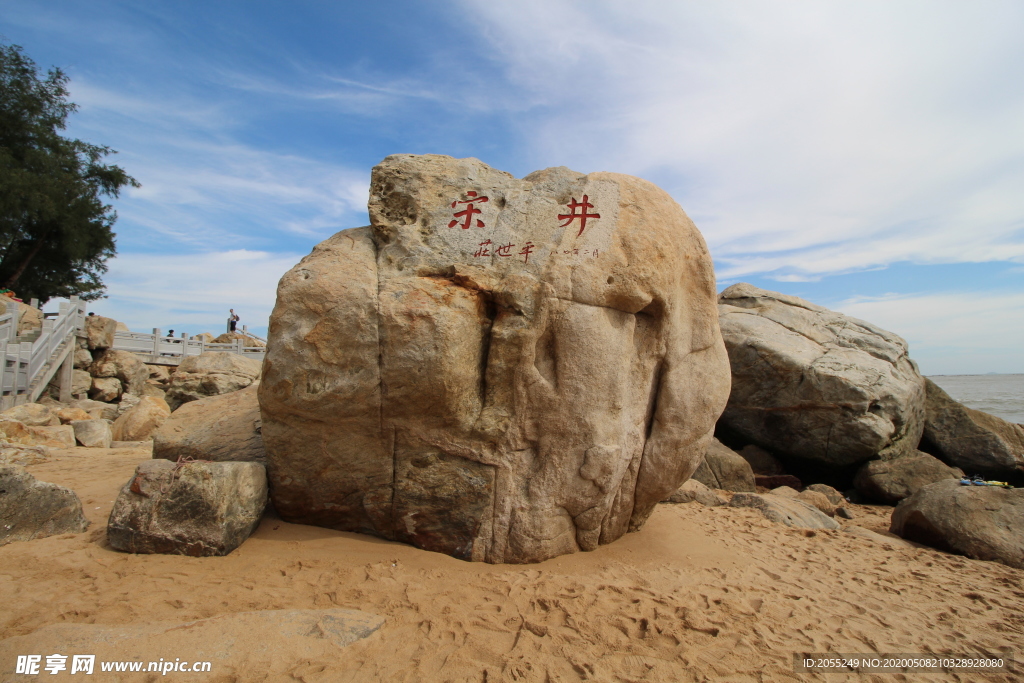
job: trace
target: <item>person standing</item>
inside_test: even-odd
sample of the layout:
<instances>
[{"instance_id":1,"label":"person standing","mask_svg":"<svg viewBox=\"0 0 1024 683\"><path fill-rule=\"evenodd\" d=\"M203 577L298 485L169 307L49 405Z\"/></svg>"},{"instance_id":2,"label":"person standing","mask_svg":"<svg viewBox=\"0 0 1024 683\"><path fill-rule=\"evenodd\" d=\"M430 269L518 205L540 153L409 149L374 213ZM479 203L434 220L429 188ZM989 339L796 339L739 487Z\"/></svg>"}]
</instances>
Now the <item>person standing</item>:
<instances>
[{"instance_id":1,"label":"person standing","mask_svg":"<svg viewBox=\"0 0 1024 683\"><path fill-rule=\"evenodd\" d=\"M240 319L233 309L229 309L230 314L228 319L229 327L229 332L235 332L237 323Z\"/></svg>"}]
</instances>

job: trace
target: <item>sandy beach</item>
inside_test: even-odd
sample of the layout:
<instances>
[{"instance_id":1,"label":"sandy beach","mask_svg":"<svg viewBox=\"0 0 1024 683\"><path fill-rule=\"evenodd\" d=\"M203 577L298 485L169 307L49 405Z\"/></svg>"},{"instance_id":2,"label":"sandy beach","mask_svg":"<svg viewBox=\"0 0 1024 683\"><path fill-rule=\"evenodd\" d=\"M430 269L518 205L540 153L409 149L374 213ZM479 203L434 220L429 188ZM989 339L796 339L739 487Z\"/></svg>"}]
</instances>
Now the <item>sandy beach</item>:
<instances>
[{"instance_id":1,"label":"sandy beach","mask_svg":"<svg viewBox=\"0 0 1024 683\"><path fill-rule=\"evenodd\" d=\"M91 524L89 531L0 546L0 638L5 639L3 680L28 680L10 673L9 655L31 651L34 630L61 623L139 626L159 622L181 622L246 611L344 607L379 614L386 622L375 634L346 648L253 660L240 646L202 675L171 674L177 680L230 681L798 681L808 680L1019 681L1014 673L816 674L793 672L795 652L997 654L1002 647L1020 652L1024 637L1022 570L849 533L856 525L885 535L891 507L851 505L854 518L837 531L796 530L769 522L753 510L662 504L642 530L595 551L564 556L535 565L494 565L471 563L366 536L286 523L270 513L250 539L227 557L200 558L117 553L106 544L105 524L115 497L148 449L78 449L52 452L47 461L27 467L35 476L76 490ZM123 651L123 659L193 657L171 641L155 639L140 651ZM155 674L122 674L121 680L159 680ZM43 680L72 678L44 675Z\"/></svg>"}]
</instances>

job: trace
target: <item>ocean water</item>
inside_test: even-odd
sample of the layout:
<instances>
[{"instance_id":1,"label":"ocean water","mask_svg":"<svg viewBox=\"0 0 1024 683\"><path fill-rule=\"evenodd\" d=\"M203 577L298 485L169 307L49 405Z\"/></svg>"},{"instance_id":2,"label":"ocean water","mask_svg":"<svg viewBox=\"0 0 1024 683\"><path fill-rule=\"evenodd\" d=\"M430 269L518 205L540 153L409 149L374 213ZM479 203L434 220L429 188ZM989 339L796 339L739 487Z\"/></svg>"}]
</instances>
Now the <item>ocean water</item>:
<instances>
[{"instance_id":1,"label":"ocean water","mask_svg":"<svg viewBox=\"0 0 1024 683\"><path fill-rule=\"evenodd\" d=\"M954 399L967 406L1002 418L1010 422L1024 423L1024 374L989 374L985 375L946 375L928 376L931 380Z\"/></svg>"}]
</instances>

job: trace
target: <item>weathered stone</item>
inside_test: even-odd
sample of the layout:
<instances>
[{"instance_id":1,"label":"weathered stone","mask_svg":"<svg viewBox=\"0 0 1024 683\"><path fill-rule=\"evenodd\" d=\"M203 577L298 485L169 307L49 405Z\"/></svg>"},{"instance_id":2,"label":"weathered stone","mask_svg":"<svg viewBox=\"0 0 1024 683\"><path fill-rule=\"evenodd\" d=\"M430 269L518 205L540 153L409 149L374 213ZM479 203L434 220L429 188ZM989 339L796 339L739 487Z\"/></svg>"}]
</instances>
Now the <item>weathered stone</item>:
<instances>
[{"instance_id":1,"label":"weathered stone","mask_svg":"<svg viewBox=\"0 0 1024 683\"><path fill-rule=\"evenodd\" d=\"M41 329L44 318L43 311L22 302L15 302L18 307L18 321L17 334L21 335L27 332Z\"/></svg>"},{"instance_id":2,"label":"weathered stone","mask_svg":"<svg viewBox=\"0 0 1024 683\"><path fill-rule=\"evenodd\" d=\"M53 426L62 424L59 417L47 406L36 403L28 403L16 406L4 411L0 415L8 419L16 420L28 426Z\"/></svg>"},{"instance_id":3,"label":"weathered stone","mask_svg":"<svg viewBox=\"0 0 1024 683\"><path fill-rule=\"evenodd\" d=\"M115 326L115 332L130 332L130 329L125 323L118 321Z\"/></svg>"},{"instance_id":4,"label":"weathered stone","mask_svg":"<svg viewBox=\"0 0 1024 683\"><path fill-rule=\"evenodd\" d=\"M835 506L842 506L846 501L841 492L830 486L823 484L817 483L806 486L805 490L811 491L815 491L822 494Z\"/></svg>"},{"instance_id":5,"label":"weathered stone","mask_svg":"<svg viewBox=\"0 0 1024 683\"><path fill-rule=\"evenodd\" d=\"M129 393L122 393L120 400L116 405L117 415L119 417L138 405L142 398L142 396Z\"/></svg>"},{"instance_id":6,"label":"weathered stone","mask_svg":"<svg viewBox=\"0 0 1024 683\"><path fill-rule=\"evenodd\" d=\"M105 419L113 421L118 417L117 406L109 403L88 399L79 399L71 402L70 407L77 408L86 412L94 419Z\"/></svg>"},{"instance_id":7,"label":"weathered stone","mask_svg":"<svg viewBox=\"0 0 1024 683\"><path fill-rule=\"evenodd\" d=\"M250 461L266 463L266 456L260 432L260 412L257 394L258 382L244 389L224 395L210 397L187 403L174 412L153 435L154 446L153 457L176 461L180 458L217 461Z\"/></svg>"},{"instance_id":8,"label":"weathered stone","mask_svg":"<svg viewBox=\"0 0 1024 683\"><path fill-rule=\"evenodd\" d=\"M75 349L74 356L73 365L75 369L87 371L93 362L92 354L87 349Z\"/></svg>"},{"instance_id":9,"label":"weathered stone","mask_svg":"<svg viewBox=\"0 0 1024 683\"><path fill-rule=\"evenodd\" d=\"M80 446L92 448L109 448L112 440L111 427L110 423L105 420L86 419L73 421L70 424L74 431L74 437Z\"/></svg>"},{"instance_id":10,"label":"weathered stone","mask_svg":"<svg viewBox=\"0 0 1024 683\"><path fill-rule=\"evenodd\" d=\"M752 508L760 512L763 516L771 521L784 524L791 527L815 529L838 529L840 525L831 518L813 506L801 500L778 495L747 493L735 493L730 502L730 507L745 507Z\"/></svg>"},{"instance_id":11,"label":"weathered stone","mask_svg":"<svg viewBox=\"0 0 1024 683\"><path fill-rule=\"evenodd\" d=\"M926 419L921 449L972 475L979 474L1001 479L1018 477L1024 474L1024 427L980 411L969 408L955 401L944 391L934 383L926 379Z\"/></svg>"},{"instance_id":12,"label":"weathered stone","mask_svg":"<svg viewBox=\"0 0 1024 683\"><path fill-rule=\"evenodd\" d=\"M907 354L907 343L900 337L858 320L793 297L738 283L725 290L720 297L721 328L730 357L733 381L729 403L719 423L727 431L772 452L785 461L795 459L832 467L852 466L874 458L888 459L914 451L924 429L924 380Z\"/></svg>"},{"instance_id":13,"label":"weathered stone","mask_svg":"<svg viewBox=\"0 0 1024 683\"><path fill-rule=\"evenodd\" d=\"M167 394L167 401L173 410L184 403L207 397L234 392L249 386L260 375L261 365L258 361L230 352L207 351L197 356L190 356L184 359L172 376Z\"/></svg>"},{"instance_id":14,"label":"weathered stone","mask_svg":"<svg viewBox=\"0 0 1024 683\"><path fill-rule=\"evenodd\" d=\"M785 474L781 475L758 475L754 477L756 486L772 489L784 486L792 488L798 491L803 489L803 485L800 479L792 475Z\"/></svg>"},{"instance_id":15,"label":"weathered stone","mask_svg":"<svg viewBox=\"0 0 1024 683\"><path fill-rule=\"evenodd\" d=\"M892 515L890 531L905 539L977 559L998 561L1013 567L1024 569L1024 489L1007 490L1000 487L964 486L953 480L944 480L924 486L898 504Z\"/></svg>"},{"instance_id":16,"label":"weathered stone","mask_svg":"<svg viewBox=\"0 0 1024 683\"><path fill-rule=\"evenodd\" d=\"M711 488L733 491L741 491L752 492L756 490L753 472L748 462L738 454L722 444L716 439L711 440L704 458L691 478L696 480Z\"/></svg>"},{"instance_id":17,"label":"weathered stone","mask_svg":"<svg viewBox=\"0 0 1024 683\"><path fill-rule=\"evenodd\" d=\"M142 398L131 408L119 416L112 426L112 438L116 441L139 441L147 439L160 427L171 414L171 410L165 401L161 398L147 396Z\"/></svg>"},{"instance_id":18,"label":"weathered stone","mask_svg":"<svg viewBox=\"0 0 1024 683\"><path fill-rule=\"evenodd\" d=\"M72 383L71 392L72 396L88 395L92 387L92 378L87 371L75 369L72 372Z\"/></svg>"},{"instance_id":19,"label":"weathered stone","mask_svg":"<svg viewBox=\"0 0 1024 683\"><path fill-rule=\"evenodd\" d=\"M774 488L770 492L771 494L776 495L792 498L797 498L800 492L793 488L785 485Z\"/></svg>"},{"instance_id":20,"label":"weathered stone","mask_svg":"<svg viewBox=\"0 0 1024 683\"><path fill-rule=\"evenodd\" d=\"M0 442L0 465L18 465L26 467L48 461L48 448L40 446L29 446L21 444L14 444L7 442Z\"/></svg>"},{"instance_id":21,"label":"weathered stone","mask_svg":"<svg viewBox=\"0 0 1024 683\"><path fill-rule=\"evenodd\" d=\"M812 505L825 514L831 517L835 515L836 510L836 506L830 502L828 498L823 494L815 491L805 490L798 493L795 499Z\"/></svg>"},{"instance_id":22,"label":"weathered stone","mask_svg":"<svg viewBox=\"0 0 1024 683\"><path fill-rule=\"evenodd\" d=\"M58 425L56 426L47 426L37 427L27 426L28 431L34 436L34 445L43 445L61 448L73 448L77 445L74 430L70 425Z\"/></svg>"},{"instance_id":23,"label":"weathered stone","mask_svg":"<svg viewBox=\"0 0 1024 683\"><path fill-rule=\"evenodd\" d=\"M149 374L149 381L156 381L161 384L168 384L172 375L171 369L167 366L154 364L147 364L146 367Z\"/></svg>"},{"instance_id":24,"label":"weathered stone","mask_svg":"<svg viewBox=\"0 0 1024 683\"><path fill-rule=\"evenodd\" d=\"M107 349L113 346L116 329L117 321L101 316L91 315L85 317L85 332L87 344L87 348L91 350L98 350Z\"/></svg>"},{"instance_id":25,"label":"weathered stone","mask_svg":"<svg viewBox=\"0 0 1024 683\"><path fill-rule=\"evenodd\" d=\"M771 476L784 474L784 468L781 462L770 453L759 447L752 444L748 444L737 453L749 463L755 475Z\"/></svg>"},{"instance_id":26,"label":"weathered stone","mask_svg":"<svg viewBox=\"0 0 1024 683\"><path fill-rule=\"evenodd\" d=\"M201 333L194 336L193 335L193 339L205 342L205 343L209 343L213 342L215 338L213 334L207 333Z\"/></svg>"},{"instance_id":27,"label":"weathered stone","mask_svg":"<svg viewBox=\"0 0 1024 683\"><path fill-rule=\"evenodd\" d=\"M157 459L140 463L130 481L121 489L108 521L108 540L113 548L124 552L173 554L196 556L226 555L239 546L256 529L267 502L267 483L264 465L248 462L194 462L178 466L166 460Z\"/></svg>"},{"instance_id":28,"label":"weathered stone","mask_svg":"<svg viewBox=\"0 0 1024 683\"><path fill-rule=\"evenodd\" d=\"M916 454L891 460L879 460L868 462L859 470L854 480L855 489L868 499L878 502L894 505L924 486L939 481L947 479L959 480L964 475L960 469L949 467L933 456L917 451Z\"/></svg>"},{"instance_id":29,"label":"weathered stone","mask_svg":"<svg viewBox=\"0 0 1024 683\"><path fill-rule=\"evenodd\" d=\"M104 378L91 378L91 388L88 393L91 398L98 401L109 402L116 400L121 395L122 389L121 381L115 377L108 377Z\"/></svg>"},{"instance_id":30,"label":"weathered stone","mask_svg":"<svg viewBox=\"0 0 1024 683\"><path fill-rule=\"evenodd\" d=\"M697 502L705 506L721 506L725 505L729 502L700 482L694 479L689 479L675 492L662 502L681 504L679 503Z\"/></svg>"},{"instance_id":31,"label":"weathered stone","mask_svg":"<svg viewBox=\"0 0 1024 683\"><path fill-rule=\"evenodd\" d=\"M97 357L90 368L90 373L93 377L100 378L115 377L120 380L124 392L140 395L149 377L149 372L145 364L131 352L112 349L108 349Z\"/></svg>"},{"instance_id":32,"label":"weathered stone","mask_svg":"<svg viewBox=\"0 0 1024 683\"><path fill-rule=\"evenodd\" d=\"M84 532L89 525L83 514L81 504L75 493L67 488L50 483L38 481L20 465L1 465L0 470L0 545L16 541L26 541L58 534Z\"/></svg>"},{"instance_id":33,"label":"weathered stone","mask_svg":"<svg viewBox=\"0 0 1024 683\"><path fill-rule=\"evenodd\" d=\"M519 180L472 159L401 155L388 158L373 171L369 211L373 227L342 231L319 245L281 280L271 324L260 403L275 506L284 519L374 534L468 559L496 562L532 562L610 542L642 524L657 503L675 491L699 465L728 392L728 371L717 325L713 270L702 238L677 204L666 194L645 181L611 173L579 174L564 168L543 170ZM585 197L599 218L559 220ZM463 226L454 215L470 204L482 212Z\"/></svg>"},{"instance_id":34,"label":"weathered stone","mask_svg":"<svg viewBox=\"0 0 1024 683\"><path fill-rule=\"evenodd\" d=\"M77 420L87 420L93 418L85 411L75 407L66 406L56 409L55 415L56 414L61 424L67 424Z\"/></svg>"},{"instance_id":35,"label":"weathered stone","mask_svg":"<svg viewBox=\"0 0 1024 683\"><path fill-rule=\"evenodd\" d=\"M232 343L237 340L241 340L243 343L243 347L256 348L261 348L267 345L263 342L247 335L238 332L232 333L228 332L220 335L212 341L215 343Z\"/></svg>"},{"instance_id":36,"label":"weathered stone","mask_svg":"<svg viewBox=\"0 0 1024 683\"><path fill-rule=\"evenodd\" d=\"M157 398L166 402L166 391L160 384L154 384L151 379L144 388L142 396L145 397L152 397Z\"/></svg>"}]
</instances>

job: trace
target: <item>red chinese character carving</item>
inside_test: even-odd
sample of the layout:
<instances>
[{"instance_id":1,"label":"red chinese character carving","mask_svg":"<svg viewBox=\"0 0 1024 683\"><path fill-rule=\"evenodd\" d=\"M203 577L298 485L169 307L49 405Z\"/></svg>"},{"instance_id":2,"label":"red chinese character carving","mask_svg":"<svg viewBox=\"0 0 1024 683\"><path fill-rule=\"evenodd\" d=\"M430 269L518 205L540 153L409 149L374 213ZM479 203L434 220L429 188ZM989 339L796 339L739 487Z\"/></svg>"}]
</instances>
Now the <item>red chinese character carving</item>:
<instances>
[{"instance_id":1,"label":"red chinese character carving","mask_svg":"<svg viewBox=\"0 0 1024 683\"><path fill-rule=\"evenodd\" d=\"M512 256L511 249L516 245L512 243L508 243L508 244L497 247L495 251L495 254L500 257L508 257Z\"/></svg>"},{"instance_id":2,"label":"red chinese character carving","mask_svg":"<svg viewBox=\"0 0 1024 683\"><path fill-rule=\"evenodd\" d=\"M476 191L468 191L466 194L470 199L462 201L453 201L450 206L454 209L459 204L466 204L467 206L464 210L454 213L454 218L448 225L448 227L453 227L459 224L458 218L464 217L465 219L461 226L463 230L470 228L475 214L482 214L481 210L475 207L475 203L485 203L489 201L488 196L478 197ZM485 227L485 225L480 219L476 219L476 227Z\"/></svg>"},{"instance_id":3,"label":"red chinese character carving","mask_svg":"<svg viewBox=\"0 0 1024 683\"><path fill-rule=\"evenodd\" d=\"M490 238L479 244L479 248L474 254L475 257L480 257L489 256L490 252L488 248L492 243Z\"/></svg>"},{"instance_id":4,"label":"red chinese character carving","mask_svg":"<svg viewBox=\"0 0 1024 683\"><path fill-rule=\"evenodd\" d=\"M524 263L528 263L529 255L534 251L535 247L532 243L528 241L523 247L519 254L525 256Z\"/></svg>"},{"instance_id":5,"label":"red chinese character carving","mask_svg":"<svg viewBox=\"0 0 1024 683\"><path fill-rule=\"evenodd\" d=\"M580 219L580 228L577 236L582 235L588 218L600 218L600 214L595 213L591 214L587 213L587 209L595 209L594 205L590 203L588 195L583 195L582 202L577 202L575 198L567 205L571 212L570 214L562 214L558 216L559 220L566 220L559 227L565 227L571 224L574 219ZM580 209L580 213L577 213L577 209Z\"/></svg>"}]
</instances>

